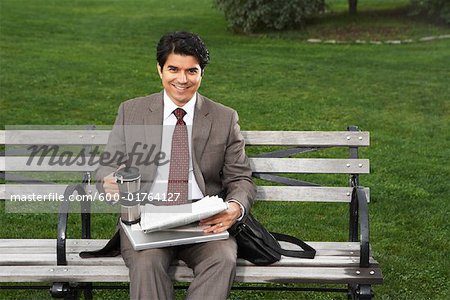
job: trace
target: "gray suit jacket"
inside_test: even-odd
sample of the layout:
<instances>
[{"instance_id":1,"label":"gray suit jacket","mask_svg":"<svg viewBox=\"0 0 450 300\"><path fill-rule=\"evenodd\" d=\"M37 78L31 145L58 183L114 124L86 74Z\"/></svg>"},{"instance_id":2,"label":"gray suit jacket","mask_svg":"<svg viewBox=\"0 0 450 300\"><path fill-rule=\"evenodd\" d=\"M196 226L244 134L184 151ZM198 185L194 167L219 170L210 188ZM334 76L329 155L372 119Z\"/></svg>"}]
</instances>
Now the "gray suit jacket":
<instances>
[{"instance_id":1,"label":"gray suit jacket","mask_svg":"<svg viewBox=\"0 0 450 300\"><path fill-rule=\"evenodd\" d=\"M257 191L251 177L252 172L244 148L244 140L240 132L237 113L233 110L198 94L195 110L192 132L193 163L195 179L204 195L214 195L225 192L226 196L225 200L234 199L240 202L245 208L247 214L250 210ZM115 123L108 140L105 152L113 156L118 153L129 154L124 157L129 160L132 166L137 166L141 174L141 186L152 183L155 178L157 165L155 163L145 164L139 163L139 155L129 155L134 152L147 153L146 162L158 161L158 154L161 147L163 114L163 92L126 101L120 105ZM84 258L108 256L115 256L120 254L120 237L118 229L115 234L103 248L96 251L81 252L80 256ZM103 191L102 181L104 177L115 171L121 163L111 158L111 163L101 165L96 172L97 185L98 191Z\"/></svg>"},{"instance_id":2,"label":"gray suit jacket","mask_svg":"<svg viewBox=\"0 0 450 300\"><path fill-rule=\"evenodd\" d=\"M200 189L204 195L215 195L226 191L226 200L234 199L240 202L245 208L249 212L256 194L256 188L251 178L252 173L244 147L244 142L238 123L238 115L234 110L212 101L198 93L192 131L192 154L194 174ZM141 175L141 186L152 183L156 175L157 164L153 161L161 161L161 157L157 157L161 147L161 131L163 119L163 92L126 101L120 105L117 118L104 152L115 153L127 153L126 159L139 168ZM120 163L115 161L107 166L100 166L96 173L98 187L102 190L101 184L104 177L116 170ZM146 154L146 163L139 163L139 155L128 155L135 152Z\"/></svg>"}]
</instances>

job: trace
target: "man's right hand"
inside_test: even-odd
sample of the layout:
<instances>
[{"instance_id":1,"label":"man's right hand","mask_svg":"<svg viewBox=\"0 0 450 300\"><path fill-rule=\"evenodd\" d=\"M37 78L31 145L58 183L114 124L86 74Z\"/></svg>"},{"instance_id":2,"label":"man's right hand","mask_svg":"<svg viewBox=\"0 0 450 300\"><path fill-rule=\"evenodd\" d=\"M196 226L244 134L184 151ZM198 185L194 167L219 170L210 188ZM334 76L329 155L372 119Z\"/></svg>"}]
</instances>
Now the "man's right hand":
<instances>
[{"instance_id":1,"label":"man's right hand","mask_svg":"<svg viewBox=\"0 0 450 300\"><path fill-rule=\"evenodd\" d=\"M106 194L110 194L111 198L109 199L117 199L113 196L117 193L119 193L119 188L114 175L114 172L104 177L103 182L103 187Z\"/></svg>"}]
</instances>

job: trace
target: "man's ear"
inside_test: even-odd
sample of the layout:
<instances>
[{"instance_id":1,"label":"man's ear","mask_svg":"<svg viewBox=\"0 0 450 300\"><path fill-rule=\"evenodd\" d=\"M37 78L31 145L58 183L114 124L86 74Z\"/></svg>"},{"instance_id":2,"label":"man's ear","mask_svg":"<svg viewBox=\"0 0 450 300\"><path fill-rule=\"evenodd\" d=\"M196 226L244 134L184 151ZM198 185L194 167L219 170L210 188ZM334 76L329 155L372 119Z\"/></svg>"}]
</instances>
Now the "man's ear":
<instances>
[{"instance_id":1,"label":"man's ear","mask_svg":"<svg viewBox=\"0 0 450 300\"><path fill-rule=\"evenodd\" d=\"M156 65L156 66L158 73L161 79L162 79L162 73L161 68L158 62Z\"/></svg>"}]
</instances>

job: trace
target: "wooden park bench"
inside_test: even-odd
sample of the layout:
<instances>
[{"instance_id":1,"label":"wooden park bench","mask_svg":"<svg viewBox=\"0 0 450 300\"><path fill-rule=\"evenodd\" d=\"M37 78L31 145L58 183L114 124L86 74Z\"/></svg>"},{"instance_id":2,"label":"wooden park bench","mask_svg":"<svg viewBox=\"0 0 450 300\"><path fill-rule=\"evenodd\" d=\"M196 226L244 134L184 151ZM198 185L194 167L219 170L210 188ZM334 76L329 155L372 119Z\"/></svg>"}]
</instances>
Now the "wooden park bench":
<instances>
[{"instance_id":1,"label":"wooden park bench","mask_svg":"<svg viewBox=\"0 0 450 300\"><path fill-rule=\"evenodd\" d=\"M253 155L247 150L254 173L258 183L257 201L289 201L345 203L349 209L348 241L307 241L317 252L315 259L282 257L281 261L269 266L256 266L244 260L238 260L236 282L251 283L251 289L316 290L348 293L350 299L369 299L374 295L370 286L384 282L378 262L372 257L369 242L369 218L368 213L369 189L359 185L359 175L369 173L369 159L358 159L358 148L369 146L369 133L360 131L354 126L347 131L243 131L247 146L259 151L269 149L273 152ZM0 275L1 289L14 288L12 283L47 282L53 296L58 297L73 295L83 290L85 298L92 298L92 288L99 288L94 283L113 283L129 281L128 271L121 257L81 259L78 254L82 251L101 248L108 240L90 239L90 225L89 202L81 202L82 226L82 239L72 239L66 236L69 202L61 200L57 239L0 239ZM70 166L49 165L46 157L40 165L35 160L27 165L29 151L25 153L16 146L26 148L30 145L65 145L69 147L82 147L88 151L97 145L104 145L107 141L109 130L14 130L0 131L0 141L7 145L6 156L0 157L0 168L7 183L0 186L0 198L7 202L14 193L23 194L44 194L50 190L66 197L70 194L95 194L95 185L90 185L90 176L97 166L71 164ZM41 181L25 179L18 175L19 171L48 174L58 174L70 170L83 174L82 184L69 186L65 183L59 183L58 176ZM346 183L341 186L322 186L297 179L306 174L344 174ZM188 283L193 277L192 271L182 262L175 261L171 269L173 280ZM317 150L337 147L344 158L325 158ZM285 283L302 283L302 285L279 285ZM267 227L271 220L260 220ZM333 215L333 218L348 218L344 216ZM314 284L310 288L303 284ZM10 145L14 146L12 150L7 150ZM284 211L288 216L291 211ZM284 174L298 174L293 176ZM276 283L268 285L262 283Z\"/></svg>"}]
</instances>

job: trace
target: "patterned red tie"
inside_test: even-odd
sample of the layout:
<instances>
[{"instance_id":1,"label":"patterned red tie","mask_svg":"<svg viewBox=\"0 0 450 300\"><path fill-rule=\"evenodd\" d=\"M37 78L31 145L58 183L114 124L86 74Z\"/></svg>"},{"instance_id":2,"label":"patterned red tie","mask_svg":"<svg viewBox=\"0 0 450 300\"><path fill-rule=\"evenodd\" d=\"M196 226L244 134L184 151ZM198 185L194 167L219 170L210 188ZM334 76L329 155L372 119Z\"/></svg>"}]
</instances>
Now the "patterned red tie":
<instances>
[{"instance_id":1,"label":"patterned red tie","mask_svg":"<svg viewBox=\"0 0 450 300\"><path fill-rule=\"evenodd\" d=\"M175 205L187 203L188 197L188 183L189 161L188 135L186 123L182 120L186 113L183 109L177 108L173 112L177 119L177 122L173 133L172 142L170 165L167 194L168 200L172 199L174 201L168 201L167 205Z\"/></svg>"}]
</instances>

